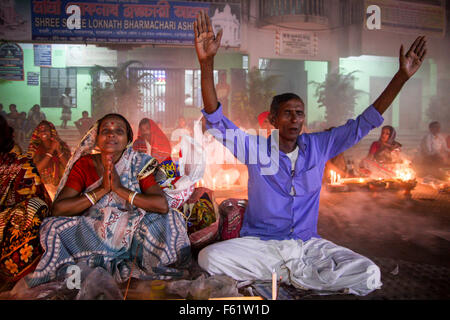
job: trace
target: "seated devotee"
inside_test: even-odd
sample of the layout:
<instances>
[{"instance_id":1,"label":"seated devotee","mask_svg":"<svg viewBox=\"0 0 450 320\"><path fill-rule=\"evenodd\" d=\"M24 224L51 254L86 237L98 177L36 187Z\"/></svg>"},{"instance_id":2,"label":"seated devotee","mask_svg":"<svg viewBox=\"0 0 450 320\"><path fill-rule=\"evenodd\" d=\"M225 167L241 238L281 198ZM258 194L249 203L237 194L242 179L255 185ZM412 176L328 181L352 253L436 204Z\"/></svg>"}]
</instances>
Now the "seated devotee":
<instances>
[{"instance_id":1,"label":"seated devotee","mask_svg":"<svg viewBox=\"0 0 450 320\"><path fill-rule=\"evenodd\" d=\"M387 125L382 127L381 133L379 139L371 144L367 157L362 160L360 164L360 171L363 175L367 175L376 178L391 178L395 176L395 164L402 162L400 155L401 144L395 140L396 136L396 130L391 126Z\"/></svg>"},{"instance_id":2,"label":"seated devotee","mask_svg":"<svg viewBox=\"0 0 450 320\"><path fill-rule=\"evenodd\" d=\"M40 111L40 107L39 104L35 104L29 111L27 119L26 134L27 137L31 136L32 133L39 124L41 121L46 120L46 117L44 112Z\"/></svg>"},{"instance_id":3,"label":"seated devotee","mask_svg":"<svg viewBox=\"0 0 450 320\"><path fill-rule=\"evenodd\" d=\"M82 113L82 117L78 120L74 122L75 126L76 126L79 132L82 138L91 127L94 123L94 121L89 115L88 111L83 111Z\"/></svg>"},{"instance_id":4,"label":"seated devotee","mask_svg":"<svg viewBox=\"0 0 450 320\"><path fill-rule=\"evenodd\" d=\"M66 143L60 139L55 127L51 122L44 120L38 125L32 134L28 148L28 152L31 156L38 170L42 180L52 199L53 199L58 185L65 169L65 167L71 155L70 149Z\"/></svg>"},{"instance_id":5,"label":"seated devotee","mask_svg":"<svg viewBox=\"0 0 450 320\"><path fill-rule=\"evenodd\" d=\"M7 114L7 118L6 119L8 122L9 126L10 126L15 130L18 128L17 121L20 116L19 111L18 113L16 104L10 104L9 107L10 112Z\"/></svg>"},{"instance_id":6,"label":"seated devotee","mask_svg":"<svg viewBox=\"0 0 450 320\"><path fill-rule=\"evenodd\" d=\"M147 118L143 118L139 123L138 131L138 135L137 139L133 142L133 149L137 151L145 153L152 156L154 158L160 163L169 158L170 158L172 150L171 145L168 138L156 123L152 120Z\"/></svg>"},{"instance_id":7,"label":"seated devotee","mask_svg":"<svg viewBox=\"0 0 450 320\"><path fill-rule=\"evenodd\" d=\"M54 217L45 219L41 228L41 242L46 250L34 273L25 278L30 287L53 280L59 274L64 274L67 266L82 263L102 267L112 275L117 282L123 282L129 278L164 279L183 275L185 270L177 269L190 264L190 244L187 234L185 221L181 213L169 207L168 202L159 184L159 180L164 178L156 160L147 154L135 151L131 146L133 139L133 133L130 125L124 117L118 114L109 114L98 120L84 137L67 166L56 195L52 210ZM100 153L93 154L94 147L99 149Z\"/></svg>"},{"instance_id":8,"label":"seated devotee","mask_svg":"<svg viewBox=\"0 0 450 320\"><path fill-rule=\"evenodd\" d=\"M383 123L382 113L389 107L405 83L420 68L426 52L424 37L418 37L405 55L402 45L399 54L400 68L381 95L358 117L330 131L300 134L305 117L305 107L301 97L291 93L274 96L270 110L270 122L277 130L268 138L249 135L240 130L224 115L214 89L214 57L220 46L222 31L215 35L209 17L202 11L194 22L195 46L201 70L201 87L204 106L202 112L206 120L207 129L214 128L218 132L215 137L232 151L236 158L239 154L259 156L266 153L264 158L253 164L245 159L249 172L248 201L239 238L218 242L199 251L198 264L211 275L226 275L240 281L254 280L271 281L273 270L287 284L302 288L331 291L344 291L359 295L366 295L381 286L379 267L370 259L322 238L317 234L317 227L322 176L326 161L356 144L371 130ZM225 133L227 129L234 130L234 135L227 139ZM266 150L271 150L269 161L267 155Z\"/></svg>"},{"instance_id":9,"label":"seated devotee","mask_svg":"<svg viewBox=\"0 0 450 320\"><path fill-rule=\"evenodd\" d=\"M39 241L39 230L42 220L48 216L51 201L41 180L37 170L30 157L19 153L14 149L13 130L7 123L6 119L0 115L0 283L7 283L12 284L34 269L43 251Z\"/></svg>"},{"instance_id":10,"label":"seated devotee","mask_svg":"<svg viewBox=\"0 0 450 320\"><path fill-rule=\"evenodd\" d=\"M424 164L428 166L442 167L449 165L449 152L450 150L447 145L447 142L444 136L440 133L441 129L440 123L438 121L434 121L429 124L429 133L423 137L421 144L421 150Z\"/></svg>"},{"instance_id":11,"label":"seated devotee","mask_svg":"<svg viewBox=\"0 0 450 320\"><path fill-rule=\"evenodd\" d=\"M373 142L368 153L368 157L382 163L392 163L398 161L398 153L402 145L395 140L396 136L396 130L391 126L387 125L383 126L379 140Z\"/></svg>"}]
</instances>

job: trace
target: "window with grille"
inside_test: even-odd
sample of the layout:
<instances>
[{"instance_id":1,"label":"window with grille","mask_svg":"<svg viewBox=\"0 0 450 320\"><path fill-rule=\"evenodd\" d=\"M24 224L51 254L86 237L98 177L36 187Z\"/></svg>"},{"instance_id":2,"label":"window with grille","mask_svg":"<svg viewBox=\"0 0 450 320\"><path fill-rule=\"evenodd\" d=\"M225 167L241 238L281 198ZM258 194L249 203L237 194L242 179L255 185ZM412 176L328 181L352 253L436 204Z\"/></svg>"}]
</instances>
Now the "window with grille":
<instances>
[{"instance_id":1,"label":"window with grille","mask_svg":"<svg viewBox=\"0 0 450 320\"><path fill-rule=\"evenodd\" d=\"M41 83L40 87L41 95L41 106L46 108L51 107L61 107L59 102L60 96L65 92L65 88L71 88L70 94L72 107L76 107L77 103L76 97L77 87L77 73L76 68L53 68L41 67L40 75L41 77Z\"/></svg>"},{"instance_id":2,"label":"window with grille","mask_svg":"<svg viewBox=\"0 0 450 320\"><path fill-rule=\"evenodd\" d=\"M165 112L166 110L165 95L166 97L166 84L167 76L165 70L135 69L142 85L140 88L142 95L141 97L142 103L143 112L147 114L153 119L159 120L156 115L161 112Z\"/></svg>"}]
</instances>

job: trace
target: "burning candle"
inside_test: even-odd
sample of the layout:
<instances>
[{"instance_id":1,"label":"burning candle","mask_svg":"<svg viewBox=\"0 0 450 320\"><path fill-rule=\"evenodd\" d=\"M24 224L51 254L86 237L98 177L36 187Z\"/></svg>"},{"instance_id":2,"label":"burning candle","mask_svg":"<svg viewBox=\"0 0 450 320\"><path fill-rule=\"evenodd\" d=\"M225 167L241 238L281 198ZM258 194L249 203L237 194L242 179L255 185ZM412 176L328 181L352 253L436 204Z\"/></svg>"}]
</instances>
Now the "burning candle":
<instances>
[{"instance_id":1,"label":"burning candle","mask_svg":"<svg viewBox=\"0 0 450 320\"><path fill-rule=\"evenodd\" d=\"M212 183L212 189L215 190L216 179L214 176Z\"/></svg>"},{"instance_id":2,"label":"burning candle","mask_svg":"<svg viewBox=\"0 0 450 320\"><path fill-rule=\"evenodd\" d=\"M272 300L276 300L277 298L277 275L275 269L272 269Z\"/></svg>"},{"instance_id":3,"label":"burning candle","mask_svg":"<svg viewBox=\"0 0 450 320\"><path fill-rule=\"evenodd\" d=\"M229 189L230 185L230 178L229 174L226 174L226 188Z\"/></svg>"}]
</instances>

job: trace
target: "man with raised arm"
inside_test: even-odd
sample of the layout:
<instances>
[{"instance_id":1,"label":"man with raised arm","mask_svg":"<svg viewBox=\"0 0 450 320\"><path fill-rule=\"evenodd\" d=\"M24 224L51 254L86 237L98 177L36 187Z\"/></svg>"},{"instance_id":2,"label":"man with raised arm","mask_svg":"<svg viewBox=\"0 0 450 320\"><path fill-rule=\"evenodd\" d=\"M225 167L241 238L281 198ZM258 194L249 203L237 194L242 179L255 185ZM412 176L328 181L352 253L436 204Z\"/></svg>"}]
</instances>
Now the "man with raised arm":
<instances>
[{"instance_id":1,"label":"man with raised arm","mask_svg":"<svg viewBox=\"0 0 450 320\"><path fill-rule=\"evenodd\" d=\"M254 137L243 132L224 116L216 95L213 78L214 57L220 46L222 31L214 34L209 17L201 11L194 23L195 46L201 69L201 84L204 107L203 114L206 120L206 129L213 129L215 137L227 147L236 156L244 154L249 173L248 190L248 204L239 238L218 242L199 251L198 264L210 274L225 274L237 280L271 280L273 271L282 277L282 281L295 287L331 291L342 291L358 295L365 295L381 287L380 270L371 260L348 249L321 238L317 233L319 199L324 166L327 161L357 143L372 129L381 125L383 121L381 114L389 107L405 83L420 68L426 53L426 42L424 37L418 37L405 54L401 45L399 56L399 69L381 95L357 118L329 131L300 135L305 116L305 107L301 98L295 94L287 93L275 96L271 105L269 119L278 132L278 140L273 134L267 138L259 136L256 145ZM251 162L252 154L262 150L269 150L271 164L276 163L276 169L266 173L262 161ZM226 133L232 129L235 133L231 138Z\"/></svg>"}]
</instances>

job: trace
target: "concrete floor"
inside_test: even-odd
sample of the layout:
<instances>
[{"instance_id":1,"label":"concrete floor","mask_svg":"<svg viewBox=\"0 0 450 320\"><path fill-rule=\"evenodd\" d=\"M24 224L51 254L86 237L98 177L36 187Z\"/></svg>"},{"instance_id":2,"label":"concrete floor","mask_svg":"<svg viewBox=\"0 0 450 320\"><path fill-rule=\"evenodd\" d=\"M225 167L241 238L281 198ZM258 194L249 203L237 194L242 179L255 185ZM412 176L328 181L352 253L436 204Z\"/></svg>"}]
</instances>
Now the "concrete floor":
<instances>
[{"instance_id":1,"label":"concrete floor","mask_svg":"<svg viewBox=\"0 0 450 320\"><path fill-rule=\"evenodd\" d=\"M359 297L352 295L334 295L320 296L312 292L295 290L291 287L284 287L286 295L293 299L310 299L327 300L331 299L358 300L406 300L450 299L450 194L439 192L431 186L419 183L412 191L410 197L406 197L402 191L364 192L328 192L323 188L320 202L318 228L318 233L324 238L366 256L376 263L381 269L383 287L364 297ZM232 195L238 198L244 195L241 190ZM223 196L220 192L216 194L221 201Z\"/></svg>"},{"instance_id":2,"label":"concrete floor","mask_svg":"<svg viewBox=\"0 0 450 320\"><path fill-rule=\"evenodd\" d=\"M322 237L361 254L371 259L380 267L383 286L367 296L359 297L352 295L331 295L321 296L314 292L297 290L292 287L283 286L284 298L295 300L435 300L450 299L450 193L440 193L428 185L418 184L408 199L402 192L394 191L375 192L371 191L361 192L329 192L322 190L319 213L318 232ZM224 198L246 198L245 189L232 192L226 191L215 192L217 202L221 202ZM140 290L132 290L145 285L134 279L131 283L128 299L148 299L152 297L142 295ZM203 272L197 267L189 279L195 279ZM153 299L175 298L159 293ZM126 288L125 284L121 288L124 293Z\"/></svg>"},{"instance_id":3,"label":"concrete floor","mask_svg":"<svg viewBox=\"0 0 450 320\"><path fill-rule=\"evenodd\" d=\"M401 192L386 191L377 193L365 192L322 193L319 213L318 232L324 238L351 249L373 260L381 268L383 287L365 297L345 296L308 296L307 299L385 299L389 300L406 299L450 299L450 193L441 193L428 185L418 184L411 194L411 198L405 198Z\"/></svg>"}]
</instances>

